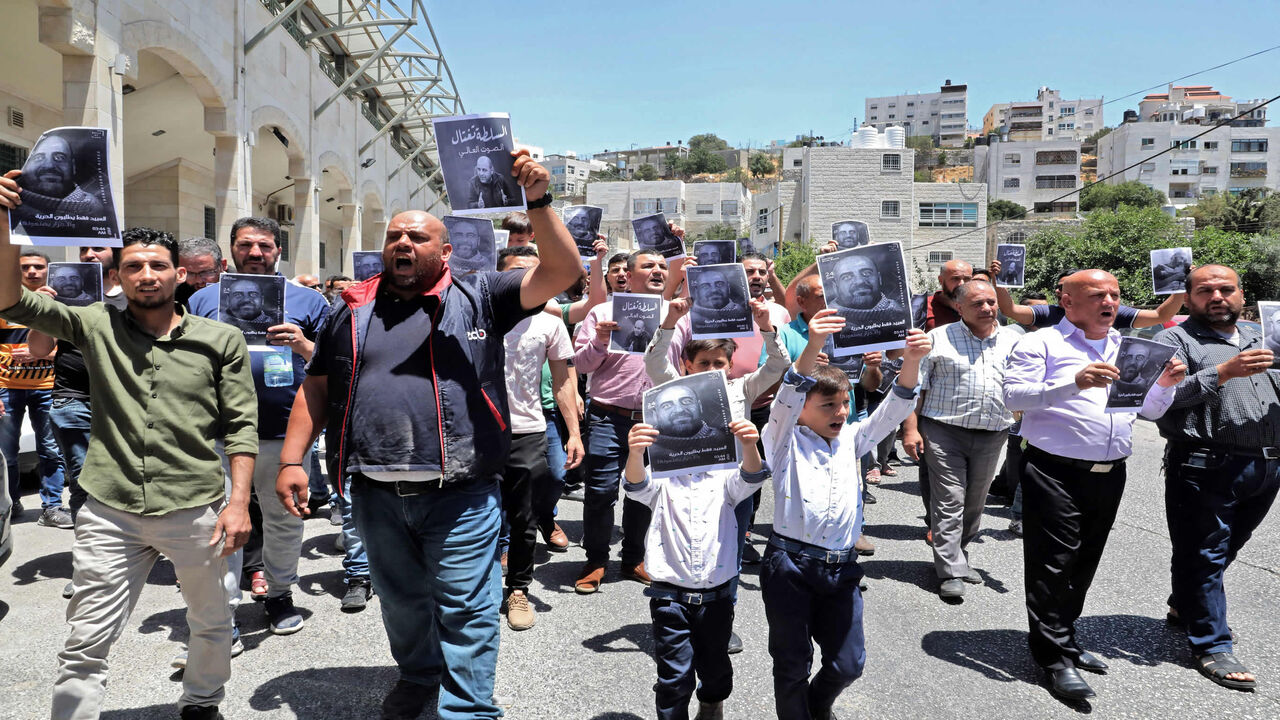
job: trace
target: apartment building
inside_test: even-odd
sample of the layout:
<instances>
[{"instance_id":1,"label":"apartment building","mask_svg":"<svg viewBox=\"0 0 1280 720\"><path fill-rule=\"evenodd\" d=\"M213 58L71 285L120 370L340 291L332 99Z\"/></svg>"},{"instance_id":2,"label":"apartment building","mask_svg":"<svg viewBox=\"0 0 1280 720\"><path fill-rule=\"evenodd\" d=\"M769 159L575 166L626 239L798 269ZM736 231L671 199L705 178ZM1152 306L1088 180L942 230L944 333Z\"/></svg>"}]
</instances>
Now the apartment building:
<instances>
[{"instance_id":1,"label":"apartment building","mask_svg":"<svg viewBox=\"0 0 1280 720\"><path fill-rule=\"evenodd\" d=\"M967 122L967 84L953 85L949 79L937 92L869 98L865 100L864 124L883 130L891 126L902 126L908 136L930 135L937 146L946 148L963 147L966 138Z\"/></svg>"},{"instance_id":2,"label":"apartment building","mask_svg":"<svg viewBox=\"0 0 1280 720\"><path fill-rule=\"evenodd\" d=\"M603 207L601 232L608 236L611 244L621 250L634 249L634 234L631 224L632 219L661 212L672 222L683 227L688 235L702 234L716 225L731 225L745 238L754 220L752 196L742 183L687 183L677 180L642 181L591 183L586 189L586 204Z\"/></svg>"},{"instance_id":3,"label":"apartment building","mask_svg":"<svg viewBox=\"0 0 1280 720\"><path fill-rule=\"evenodd\" d=\"M984 116L982 135L999 134L1004 141L1027 142L1058 140L1083 140L1104 126L1102 98L1088 99L1062 100L1060 91L1041 86L1034 101L1003 103L993 105Z\"/></svg>"},{"instance_id":4,"label":"apartment building","mask_svg":"<svg viewBox=\"0 0 1280 720\"><path fill-rule=\"evenodd\" d=\"M646 148L633 148L628 150L606 151L593 155L593 159L618 168L621 178L630 179L640 166L649 165L655 168L659 177L668 177L672 174L668 162L668 157L673 153L680 158L688 157L689 148L680 143Z\"/></svg>"},{"instance_id":5,"label":"apartment building","mask_svg":"<svg viewBox=\"0 0 1280 720\"><path fill-rule=\"evenodd\" d=\"M538 162L549 171L551 175L550 190L558 196L581 196L585 194L587 181L590 173L604 169L607 165L600 161L589 159L581 159L565 155L553 154L542 159Z\"/></svg>"},{"instance_id":6,"label":"apartment building","mask_svg":"<svg viewBox=\"0 0 1280 720\"><path fill-rule=\"evenodd\" d=\"M1080 187L1080 141L1061 138L1060 140L1017 142L994 142L974 146L974 180L987 184L989 200L1008 200L1023 206L1030 213L1075 213L1078 207L1078 196L1058 199L1072 190Z\"/></svg>"}]
</instances>

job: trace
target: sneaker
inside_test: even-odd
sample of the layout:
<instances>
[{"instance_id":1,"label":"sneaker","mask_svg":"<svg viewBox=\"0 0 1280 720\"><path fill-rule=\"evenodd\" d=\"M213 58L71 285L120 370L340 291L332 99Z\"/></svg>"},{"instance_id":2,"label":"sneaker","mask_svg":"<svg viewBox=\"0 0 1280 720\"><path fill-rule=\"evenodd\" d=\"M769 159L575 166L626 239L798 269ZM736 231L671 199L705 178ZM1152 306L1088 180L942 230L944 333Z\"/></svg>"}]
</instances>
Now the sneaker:
<instances>
[{"instance_id":1,"label":"sneaker","mask_svg":"<svg viewBox=\"0 0 1280 720\"><path fill-rule=\"evenodd\" d=\"M871 485L879 485L881 482L881 471L878 469L872 469L867 472L866 482Z\"/></svg>"},{"instance_id":2,"label":"sneaker","mask_svg":"<svg viewBox=\"0 0 1280 720\"><path fill-rule=\"evenodd\" d=\"M1024 532L1022 520L1011 520L1008 529L1011 533L1018 537L1023 537Z\"/></svg>"},{"instance_id":3,"label":"sneaker","mask_svg":"<svg viewBox=\"0 0 1280 720\"><path fill-rule=\"evenodd\" d=\"M276 635L285 635L297 632L303 628L305 624L304 618L298 613L293 604L291 592L287 592L277 597L267 597L264 602L264 609L268 619L271 632Z\"/></svg>"},{"instance_id":4,"label":"sneaker","mask_svg":"<svg viewBox=\"0 0 1280 720\"><path fill-rule=\"evenodd\" d=\"M327 508L330 504L330 499L327 495L323 496L312 494L308 499L308 509L310 514L304 517L311 518L318 517L320 510Z\"/></svg>"},{"instance_id":5,"label":"sneaker","mask_svg":"<svg viewBox=\"0 0 1280 720\"><path fill-rule=\"evenodd\" d=\"M429 686L410 682L400 678L384 699L381 709L381 720L416 720L429 705L434 706L438 703L439 685Z\"/></svg>"},{"instance_id":6,"label":"sneaker","mask_svg":"<svg viewBox=\"0 0 1280 720\"><path fill-rule=\"evenodd\" d=\"M336 551L341 552L345 552L345 533L340 532L335 535L334 546Z\"/></svg>"},{"instance_id":7,"label":"sneaker","mask_svg":"<svg viewBox=\"0 0 1280 720\"><path fill-rule=\"evenodd\" d=\"M875 496L871 494L869 490L864 490L863 495L863 500L866 505L872 504L876 504L877 500Z\"/></svg>"},{"instance_id":8,"label":"sneaker","mask_svg":"<svg viewBox=\"0 0 1280 720\"><path fill-rule=\"evenodd\" d=\"M245 648L242 642L239 628L236 624L233 628L231 651L230 657L234 658L240 655L244 652ZM188 650L185 646L171 661L171 667L178 669L185 669L188 658Z\"/></svg>"},{"instance_id":9,"label":"sneaker","mask_svg":"<svg viewBox=\"0 0 1280 720\"><path fill-rule=\"evenodd\" d=\"M12 521L18 520L22 515L24 511L24 508L21 502L15 498L12 502L10 516Z\"/></svg>"},{"instance_id":10,"label":"sneaker","mask_svg":"<svg viewBox=\"0 0 1280 720\"><path fill-rule=\"evenodd\" d=\"M731 630L726 652L731 655L741 653L743 650L743 642L740 637L735 632Z\"/></svg>"},{"instance_id":11,"label":"sneaker","mask_svg":"<svg viewBox=\"0 0 1280 720\"><path fill-rule=\"evenodd\" d=\"M348 582L346 591L341 601L341 611L347 613L355 613L364 610L372 594L371 583L366 579L356 579Z\"/></svg>"},{"instance_id":12,"label":"sneaker","mask_svg":"<svg viewBox=\"0 0 1280 720\"><path fill-rule=\"evenodd\" d=\"M723 711L723 702L710 703L699 701L699 708L694 720L723 720L724 716Z\"/></svg>"},{"instance_id":13,"label":"sneaker","mask_svg":"<svg viewBox=\"0 0 1280 720\"><path fill-rule=\"evenodd\" d=\"M44 508L37 522L39 526L54 527L60 529L72 529L74 525L71 514L67 509L55 506Z\"/></svg>"},{"instance_id":14,"label":"sneaker","mask_svg":"<svg viewBox=\"0 0 1280 720\"><path fill-rule=\"evenodd\" d=\"M507 599L507 624L514 631L526 630L534 626L536 619L536 614L531 605L525 592L517 589L511 591Z\"/></svg>"},{"instance_id":15,"label":"sneaker","mask_svg":"<svg viewBox=\"0 0 1280 720\"><path fill-rule=\"evenodd\" d=\"M566 485L561 496L563 499L580 502L584 502L585 498L584 485L578 485L572 486Z\"/></svg>"},{"instance_id":16,"label":"sneaker","mask_svg":"<svg viewBox=\"0 0 1280 720\"><path fill-rule=\"evenodd\" d=\"M69 599L74 595L73 581L69 581L64 587L61 594L64 599Z\"/></svg>"},{"instance_id":17,"label":"sneaker","mask_svg":"<svg viewBox=\"0 0 1280 720\"><path fill-rule=\"evenodd\" d=\"M341 526L344 522L340 511L336 507L330 506L329 524L332 526Z\"/></svg>"},{"instance_id":18,"label":"sneaker","mask_svg":"<svg viewBox=\"0 0 1280 720\"><path fill-rule=\"evenodd\" d=\"M223 720L223 716L216 705L204 706L189 705L181 708L180 713L181 720Z\"/></svg>"},{"instance_id":19,"label":"sneaker","mask_svg":"<svg viewBox=\"0 0 1280 720\"><path fill-rule=\"evenodd\" d=\"M252 574L250 582L250 591L251 597L255 600L261 600L266 597L268 590L268 585L265 579L264 571L257 571Z\"/></svg>"}]
</instances>

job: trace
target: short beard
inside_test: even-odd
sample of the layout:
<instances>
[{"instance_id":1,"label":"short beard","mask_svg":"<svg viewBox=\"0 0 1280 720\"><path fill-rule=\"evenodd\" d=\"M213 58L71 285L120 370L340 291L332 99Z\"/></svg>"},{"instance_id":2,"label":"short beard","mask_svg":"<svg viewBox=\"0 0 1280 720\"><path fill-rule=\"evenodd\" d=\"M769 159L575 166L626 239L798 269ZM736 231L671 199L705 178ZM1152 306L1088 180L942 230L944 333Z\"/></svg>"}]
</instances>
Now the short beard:
<instances>
[{"instance_id":1,"label":"short beard","mask_svg":"<svg viewBox=\"0 0 1280 720\"><path fill-rule=\"evenodd\" d=\"M167 306L173 302L173 295L165 297L159 296L152 298L143 298L141 297L128 299L129 304L143 309L153 309Z\"/></svg>"},{"instance_id":2,"label":"short beard","mask_svg":"<svg viewBox=\"0 0 1280 720\"><path fill-rule=\"evenodd\" d=\"M1207 312L1200 313L1194 312L1189 313L1191 317L1205 325L1212 326L1233 326L1237 323L1240 313L1229 308L1226 313L1226 319L1219 321L1213 320Z\"/></svg>"}]
</instances>

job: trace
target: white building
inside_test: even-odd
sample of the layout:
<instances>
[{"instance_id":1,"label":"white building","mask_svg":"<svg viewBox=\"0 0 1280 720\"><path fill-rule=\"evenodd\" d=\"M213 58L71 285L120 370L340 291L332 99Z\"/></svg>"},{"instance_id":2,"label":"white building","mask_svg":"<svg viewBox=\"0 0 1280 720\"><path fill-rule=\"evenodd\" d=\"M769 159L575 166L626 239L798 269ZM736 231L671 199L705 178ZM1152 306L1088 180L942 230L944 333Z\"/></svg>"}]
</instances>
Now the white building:
<instances>
[{"instance_id":1,"label":"white building","mask_svg":"<svg viewBox=\"0 0 1280 720\"><path fill-rule=\"evenodd\" d=\"M231 223L245 215L270 215L283 220L287 234L281 272L327 274L350 270L350 250L380 248L388 218L405 209L448 210L439 200L440 180L432 154L431 117L463 113L461 101L418 3L400 3L411 14L404 17L393 3L364 3L356 14L348 4L310 0L301 3L255 0L96 0L7 0L0 35L0 57L11 70L0 77L0 106L8 109L0 125L0 160L6 168L19 166L41 132L62 125L85 125L112 129L111 168L125 226L146 225L183 237L208 236L228 245Z\"/></svg>"},{"instance_id":2,"label":"white building","mask_svg":"<svg viewBox=\"0 0 1280 720\"><path fill-rule=\"evenodd\" d=\"M864 124L881 130L894 125L904 127L908 136L931 136L938 147L963 147L966 138L967 124L967 85L952 85L948 79L938 92L878 97L865 100Z\"/></svg>"},{"instance_id":3,"label":"white building","mask_svg":"<svg viewBox=\"0 0 1280 720\"><path fill-rule=\"evenodd\" d=\"M745 238L754 219L752 197L744 185L737 183L687 183L678 180L597 182L587 185L586 204L603 207L600 232L608 236L612 244L625 251L634 247L634 234L631 224L632 219L663 212L668 220L684 228L688 235L702 234L715 225L731 225Z\"/></svg>"},{"instance_id":4,"label":"white building","mask_svg":"<svg viewBox=\"0 0 1280 720\"><path fill-rule=\"evenodd\" d=\"M987 184L990 200L1008 200L1023 206L1030 213L1074 213L1078 206L1078 196L1074 195L1061 200L1057 199L1080 186L1080 142L1075 140L1054 140L1031 142L993 142L988 145L979 144L974 147L974 181Z\"/></svg>"},{"instance_id":5,"label":"white building","mask_svg":"<svg viewBox=\"0 0 1280 720\"><path fill-rule=\"evenodd\" d=\"M1218 193L1237 194L1247 189L1263 187L1280 191L1280 127L1265 127L1265 108L1256 108L1260 101L1234 103L1208 86L1193 86L1189 88L1171 87L1168 94L1150 95L1140 103L1139 122L1126 122L1098 141L1098 175L1104 177L1134 165L1108 183L1137 181L1163 192L1172 204L1178 207L1194 204L1201 198ZM1190 139L1211 127L1242 112L1248 115L1199 138ZM1171 147L1173 151L1148 161L1144 160Z\"/></svg>"},{"instance_id":6,"label":"white building","mask_svg":"<svg viewBox=\"0 0 1280 720\"><path fill-rule=\"evenodd\" d=\"M1063 100L1059 91L1041 86L1034 101L994 104L983 117L983 135L999 134L1003 140L1017 142L1029 142L1055 140L1083 140L1104 126L1102 99Z\"/></svg>"},{"instance_id":7,"label":"white building","mask_svg":"<svg viewBox=\"0 0 1280 720\"><path fill-rule=\"evenodd\" d=\"M587 180L591 172L603 170L606 166L604 162L587 159L579 159L563 155L550 155L541 160L540 164L551 172L551 179L550 190L556 195L573 197L585 195Z\"/></svg>"},{"instance_id":8,"label":"white building","mask_svg":"<svg viewBox=\"0 0 1280 720\"><path fill-rule=\"evenodd\" d=\"M594 154L592 158L617 168L622 178L626 179L631 178L637 169L644 165L650 165L655 169L659 177L669 177L671 172L667 158L672 155L681 158L688 157L689 148L680 143L676 144L644 148L633 148L628 150L606 151Z\"/></svg>"},{"instance_id":9,"label":"white building","mask_svg":"<svg viewBox=\"0 0 1280 720\"><path fill-rule=\"evenodd\" d=\"M975 264L986 265L985 233L978 229L986 223L987 187L984 183L919 183L913 181L914 150L909 148L804 147L800 180L790 195L779 183L779 202L785 207L778 220L782 228L782 241L810 241L817 245L830 239L831 225L840 220L852 219L867 222L871 242L896 241L902 243L908 265L928 274L936 274L942 263L952 259L963 259Z\"/></svg>"}]
</instances>

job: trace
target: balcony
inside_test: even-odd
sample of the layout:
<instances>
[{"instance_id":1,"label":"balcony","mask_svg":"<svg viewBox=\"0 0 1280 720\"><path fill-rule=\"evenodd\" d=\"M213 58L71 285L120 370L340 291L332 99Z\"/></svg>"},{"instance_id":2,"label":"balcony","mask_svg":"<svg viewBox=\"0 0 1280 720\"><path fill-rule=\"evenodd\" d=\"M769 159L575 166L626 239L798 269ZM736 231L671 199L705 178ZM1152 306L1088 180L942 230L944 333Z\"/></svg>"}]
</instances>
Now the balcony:
<instances>
[{"instance_id":1,"label":"balcony","mask_svg":"<svg viewBox=\"0 0 1280 720\"><path fill-rule=\"evenodd\" d=\"M1232 162L1230 166L1229 174L1231 178L1255 178L1262 179L1266 177L1267 173L1267 164L1264 162Z\"/></svg>"}]
</instances>

